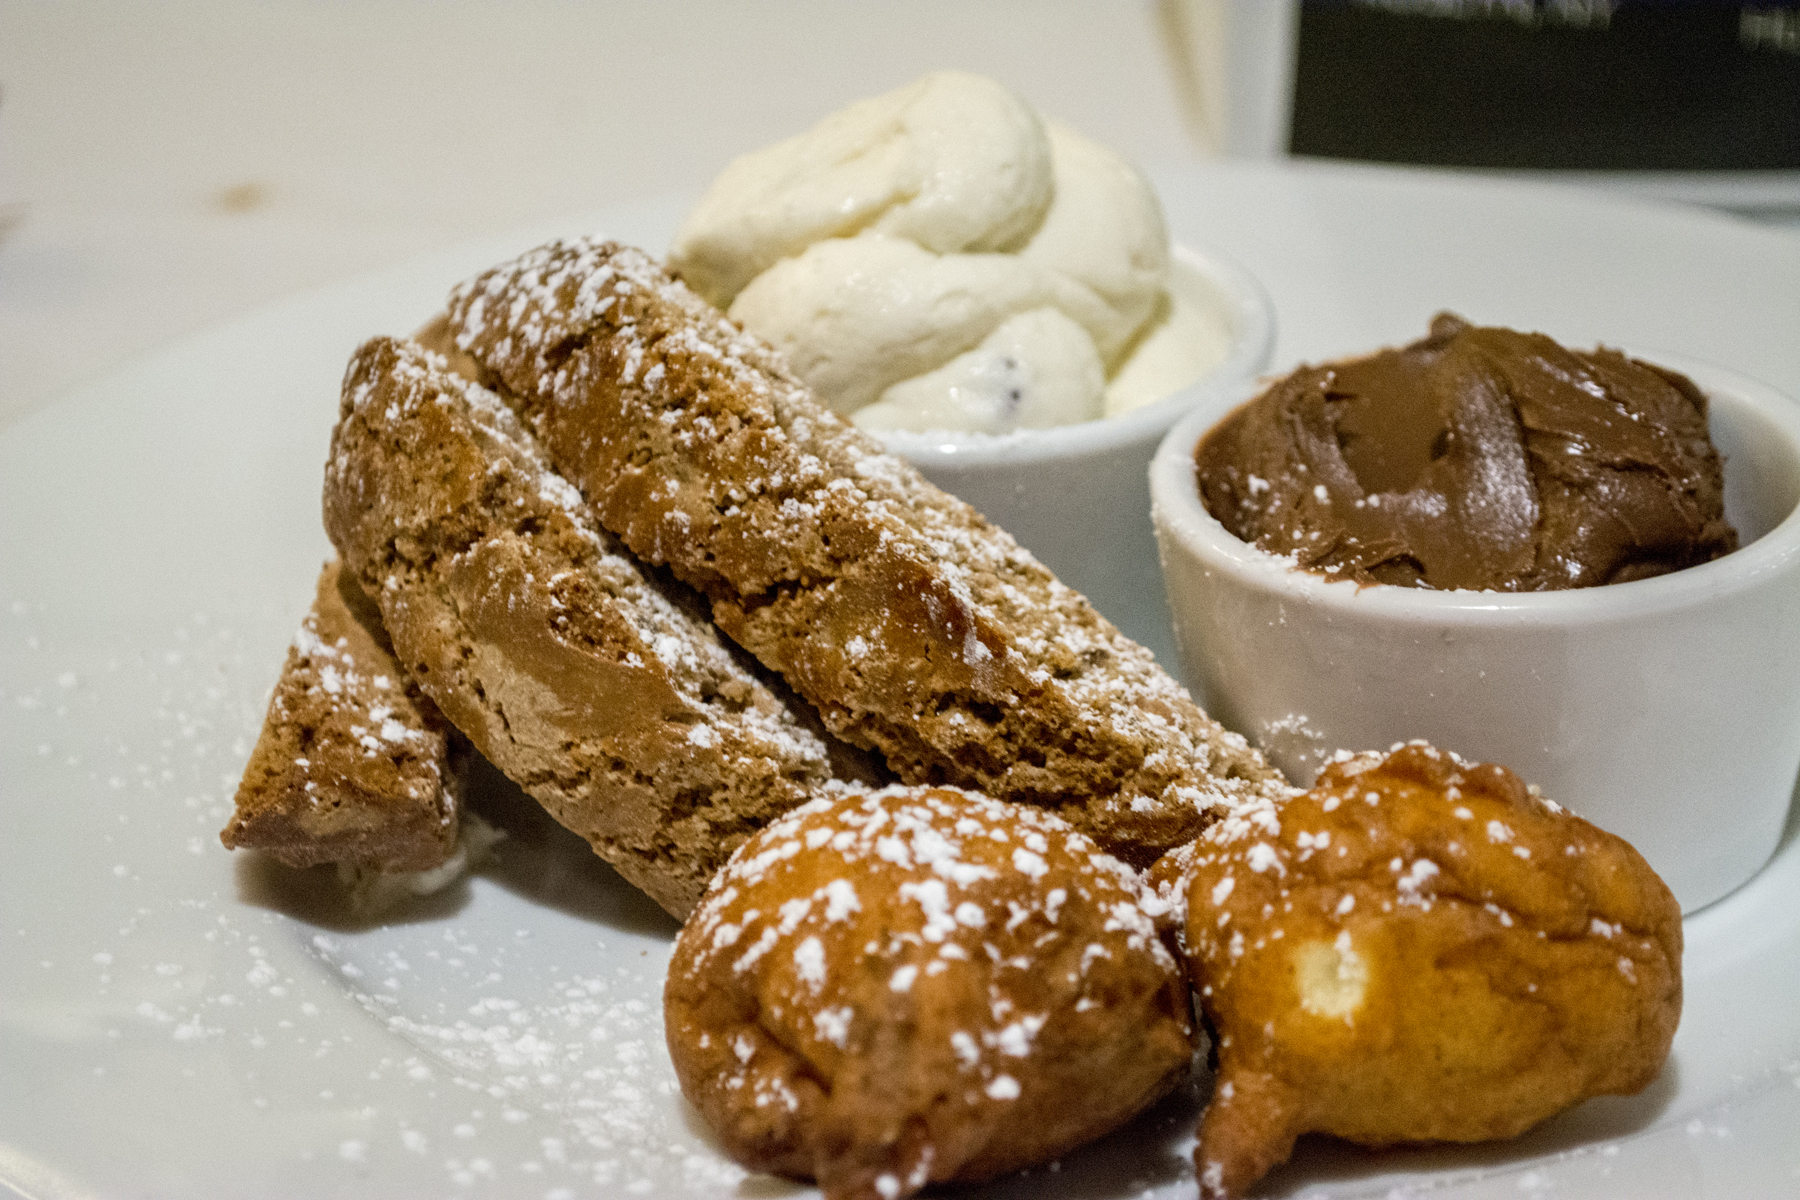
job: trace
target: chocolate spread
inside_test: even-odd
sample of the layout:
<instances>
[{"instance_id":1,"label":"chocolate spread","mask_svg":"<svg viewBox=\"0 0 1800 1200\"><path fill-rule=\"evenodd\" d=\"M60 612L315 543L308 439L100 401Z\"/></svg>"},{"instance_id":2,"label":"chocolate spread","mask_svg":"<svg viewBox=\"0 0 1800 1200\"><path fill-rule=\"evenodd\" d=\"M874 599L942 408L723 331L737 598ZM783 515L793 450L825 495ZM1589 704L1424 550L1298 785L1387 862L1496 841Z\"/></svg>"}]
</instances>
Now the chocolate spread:
<instances>
[{"instance_id":1,"label":"chocolate spread","mask_svg":"<svg viewBox=\"0 0 1800 1200\"><path fill-rule=\"evenodd\" d=\"M1237 537L1329 577L1442 589L1534 591L1626 582L1703 563L1737 548L1737 534L1724 517L1722 461L1707 435L1705 395L1684 376L1606 349L1572 352L1543 335L1472 325L1441 313L1424 340L1359 359L1295 371L1204 436L1196 451L1198 485L1206 508Z\"/></svg>"}]
</instances>

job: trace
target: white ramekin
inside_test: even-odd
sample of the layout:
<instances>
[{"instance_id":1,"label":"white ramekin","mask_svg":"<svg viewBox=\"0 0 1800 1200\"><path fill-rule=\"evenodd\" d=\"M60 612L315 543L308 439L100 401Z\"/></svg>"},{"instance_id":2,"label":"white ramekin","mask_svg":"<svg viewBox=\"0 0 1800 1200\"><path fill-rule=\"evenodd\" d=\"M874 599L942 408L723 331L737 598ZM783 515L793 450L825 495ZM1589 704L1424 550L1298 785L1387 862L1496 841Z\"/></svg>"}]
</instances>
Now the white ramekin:
<instances>
[{"instance_id":1,"label":"white ramekin","mask_svg":"<svg viewBox=\"0 0 1800 1200\"><path fill-rule=\"evenodd\" d=\"M1204 510L1196 489L1193 454L1203 432L1260 389L1252 385L1197 407L1170 431L1150 468L1154 517L1180 652L1189 677L1213 715L1258 742L1296 782L1307 784L1333 750L1381 748L1418 737L1470 758L1501 763L1584 817L1632 841L1690 912L1726 894L1756 873L1777 845L1800 767L1800 405L1769 387L1721 368L1649 352L1639 357L1686 373L1709 394L1711 435L1726 459L1726 511L1743 538L1740 550L1699 567L1626 584L1535 594L1428 590L1325 580L1238 540Z\"/></svg>"},{"instance_id":2,"label":"white ramekin","mask_svg":"<svg viewBox=\"0 0 1800 1200\"><path fill-rule=\"evenodd\" d=\"M1002 435L884 431L880 435L887 448L910 461L937 485L961 497L1008 531L1065 582L1085 594L1129 636L1160 653L1170 653L1168 612L1158 569L1145 475L1155 449L1172 425L1186 413L1221 396L1235 396L1268 365L1275 334L1273 308L1261 285L1245 270L1217 251L1176 247L1175 268L1212 299L1232 335L1226 356L1205 376L1161 400L1115 417L1073 425Z\"/></svg>"}]
</instances>

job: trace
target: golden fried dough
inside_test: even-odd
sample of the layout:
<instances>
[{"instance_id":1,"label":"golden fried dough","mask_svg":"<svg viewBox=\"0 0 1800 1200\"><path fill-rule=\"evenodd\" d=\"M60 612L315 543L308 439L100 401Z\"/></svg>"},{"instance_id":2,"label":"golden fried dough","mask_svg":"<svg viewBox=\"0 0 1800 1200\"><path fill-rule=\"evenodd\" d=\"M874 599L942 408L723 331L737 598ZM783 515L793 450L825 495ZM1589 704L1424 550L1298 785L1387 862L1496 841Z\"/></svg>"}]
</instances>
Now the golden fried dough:
<instances>
[{"instance_id":1,"label":"golden fried dough","mask_svg":"<svg viewBox=\"0 0 1800 1200\"><path fill-rule=\"evenodd\" d=\"M1432 1140L1471 1141L1509 1137L1590 1095L1635 1093L1655 1078L1671 1044L1681 1005L1679 908L1668 889L1631 846L1535 795L1502 766L1469 764L1419 742L1389 753L1347 757L1325 769L1314 788L1279 807L1247 805L1156 865L1151 880L1178 915L1185 907L1183 948L1217 1045L1217 1078L1194 1157L1204 1196L1233 1197L1288 1156L1298 1134L1317 1130L1371 1146Z\"/></svg>"},{"instance_id":2,"label":"golden fried dough","mask_svg":"<svg viewBox=\"0 0 1800 1200\"><path fill-rule=\"evenodd\" d=\"M817 1180L830 1200L894 1200L935 1181L979 1179L1051 1158L1122 1123L1171 1089L1191 1066L1193 1032L1187 983L1143 909L1140 877L1055 816L954 789L896 787L826 797L796 809L747 841L715 879L676 942L665 993L666 1036L681 1086L737 1160L755 1169Z\"/></svg>"}]
</instances>

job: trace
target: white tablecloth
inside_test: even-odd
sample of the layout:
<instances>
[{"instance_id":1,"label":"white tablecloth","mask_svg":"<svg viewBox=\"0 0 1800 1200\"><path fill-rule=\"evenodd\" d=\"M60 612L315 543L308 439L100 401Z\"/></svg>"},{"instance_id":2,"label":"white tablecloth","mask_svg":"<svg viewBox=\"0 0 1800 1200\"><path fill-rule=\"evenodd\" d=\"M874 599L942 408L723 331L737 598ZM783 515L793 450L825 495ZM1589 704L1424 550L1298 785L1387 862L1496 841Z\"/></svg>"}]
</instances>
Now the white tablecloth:
<instances>
[{"instance_id":1,"label":"white tablecloth","mask_svg":"<svg viewBox=\"0 0 1800 1200\"><path fill-rule=\"evenodd\" d=\"M1036 104L1146 164L1193 158L1206 138L1194 88L1176 87L1176 71L1208 57L1174 53L1175 42L1216 33L1224 0L914 0L899 5L816 0L729 4L704 0L447 0L191 0L178 4L0 0L0 427L152 348L290 292L403 260L435 247L616 203L700 188L733 155L797 131L850 100L900 85L935 67L959 67L994 75Z\"/></svg>"},{"instance_id":2,"label":"white tablecloth","mask_svg":"<svg viewBox=\"0 0 1800 1200\"><path fill-rule=\"evenodd\" d=\"M284 294L397 261L455 241L678 189L697 190L734 154L797 131L851 99L897 86L937 66L981 70L1141 162L1190 157L1151 2L911 0L902 6L802 0L774 4L573 2L425 3L419 0L58 4L0 1L0 425L156 346Z\"/></svg>"}]
</instances>

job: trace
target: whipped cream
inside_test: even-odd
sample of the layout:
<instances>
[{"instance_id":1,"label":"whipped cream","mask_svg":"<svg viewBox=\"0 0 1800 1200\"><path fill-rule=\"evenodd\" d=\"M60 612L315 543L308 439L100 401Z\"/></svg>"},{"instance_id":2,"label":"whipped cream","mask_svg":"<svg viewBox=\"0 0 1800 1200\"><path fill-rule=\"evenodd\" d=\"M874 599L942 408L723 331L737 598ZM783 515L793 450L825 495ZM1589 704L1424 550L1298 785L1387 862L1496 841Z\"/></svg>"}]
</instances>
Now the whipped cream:
<instances>
[{"instance_id":1,"label":"whipped cream","mask_svg":"<svg viewBox=\"0 0 1800 1200\"><path fill-rule=\"evenodd\" d=\"M1196 299L1170 287L1170 248L1160 206L1142 174L1110 150L1036 113L1000 84L973 74L939 71L895 92L857 102L802 134L734 160L687 217L671 249L670 264L690 285L749 329L773 342L826 403L867 429L956 430L998 434L1097 419L1154 400L1197 376L1223 356L1225 346L1192 312Z\"/></svg>"}]
</instances>

